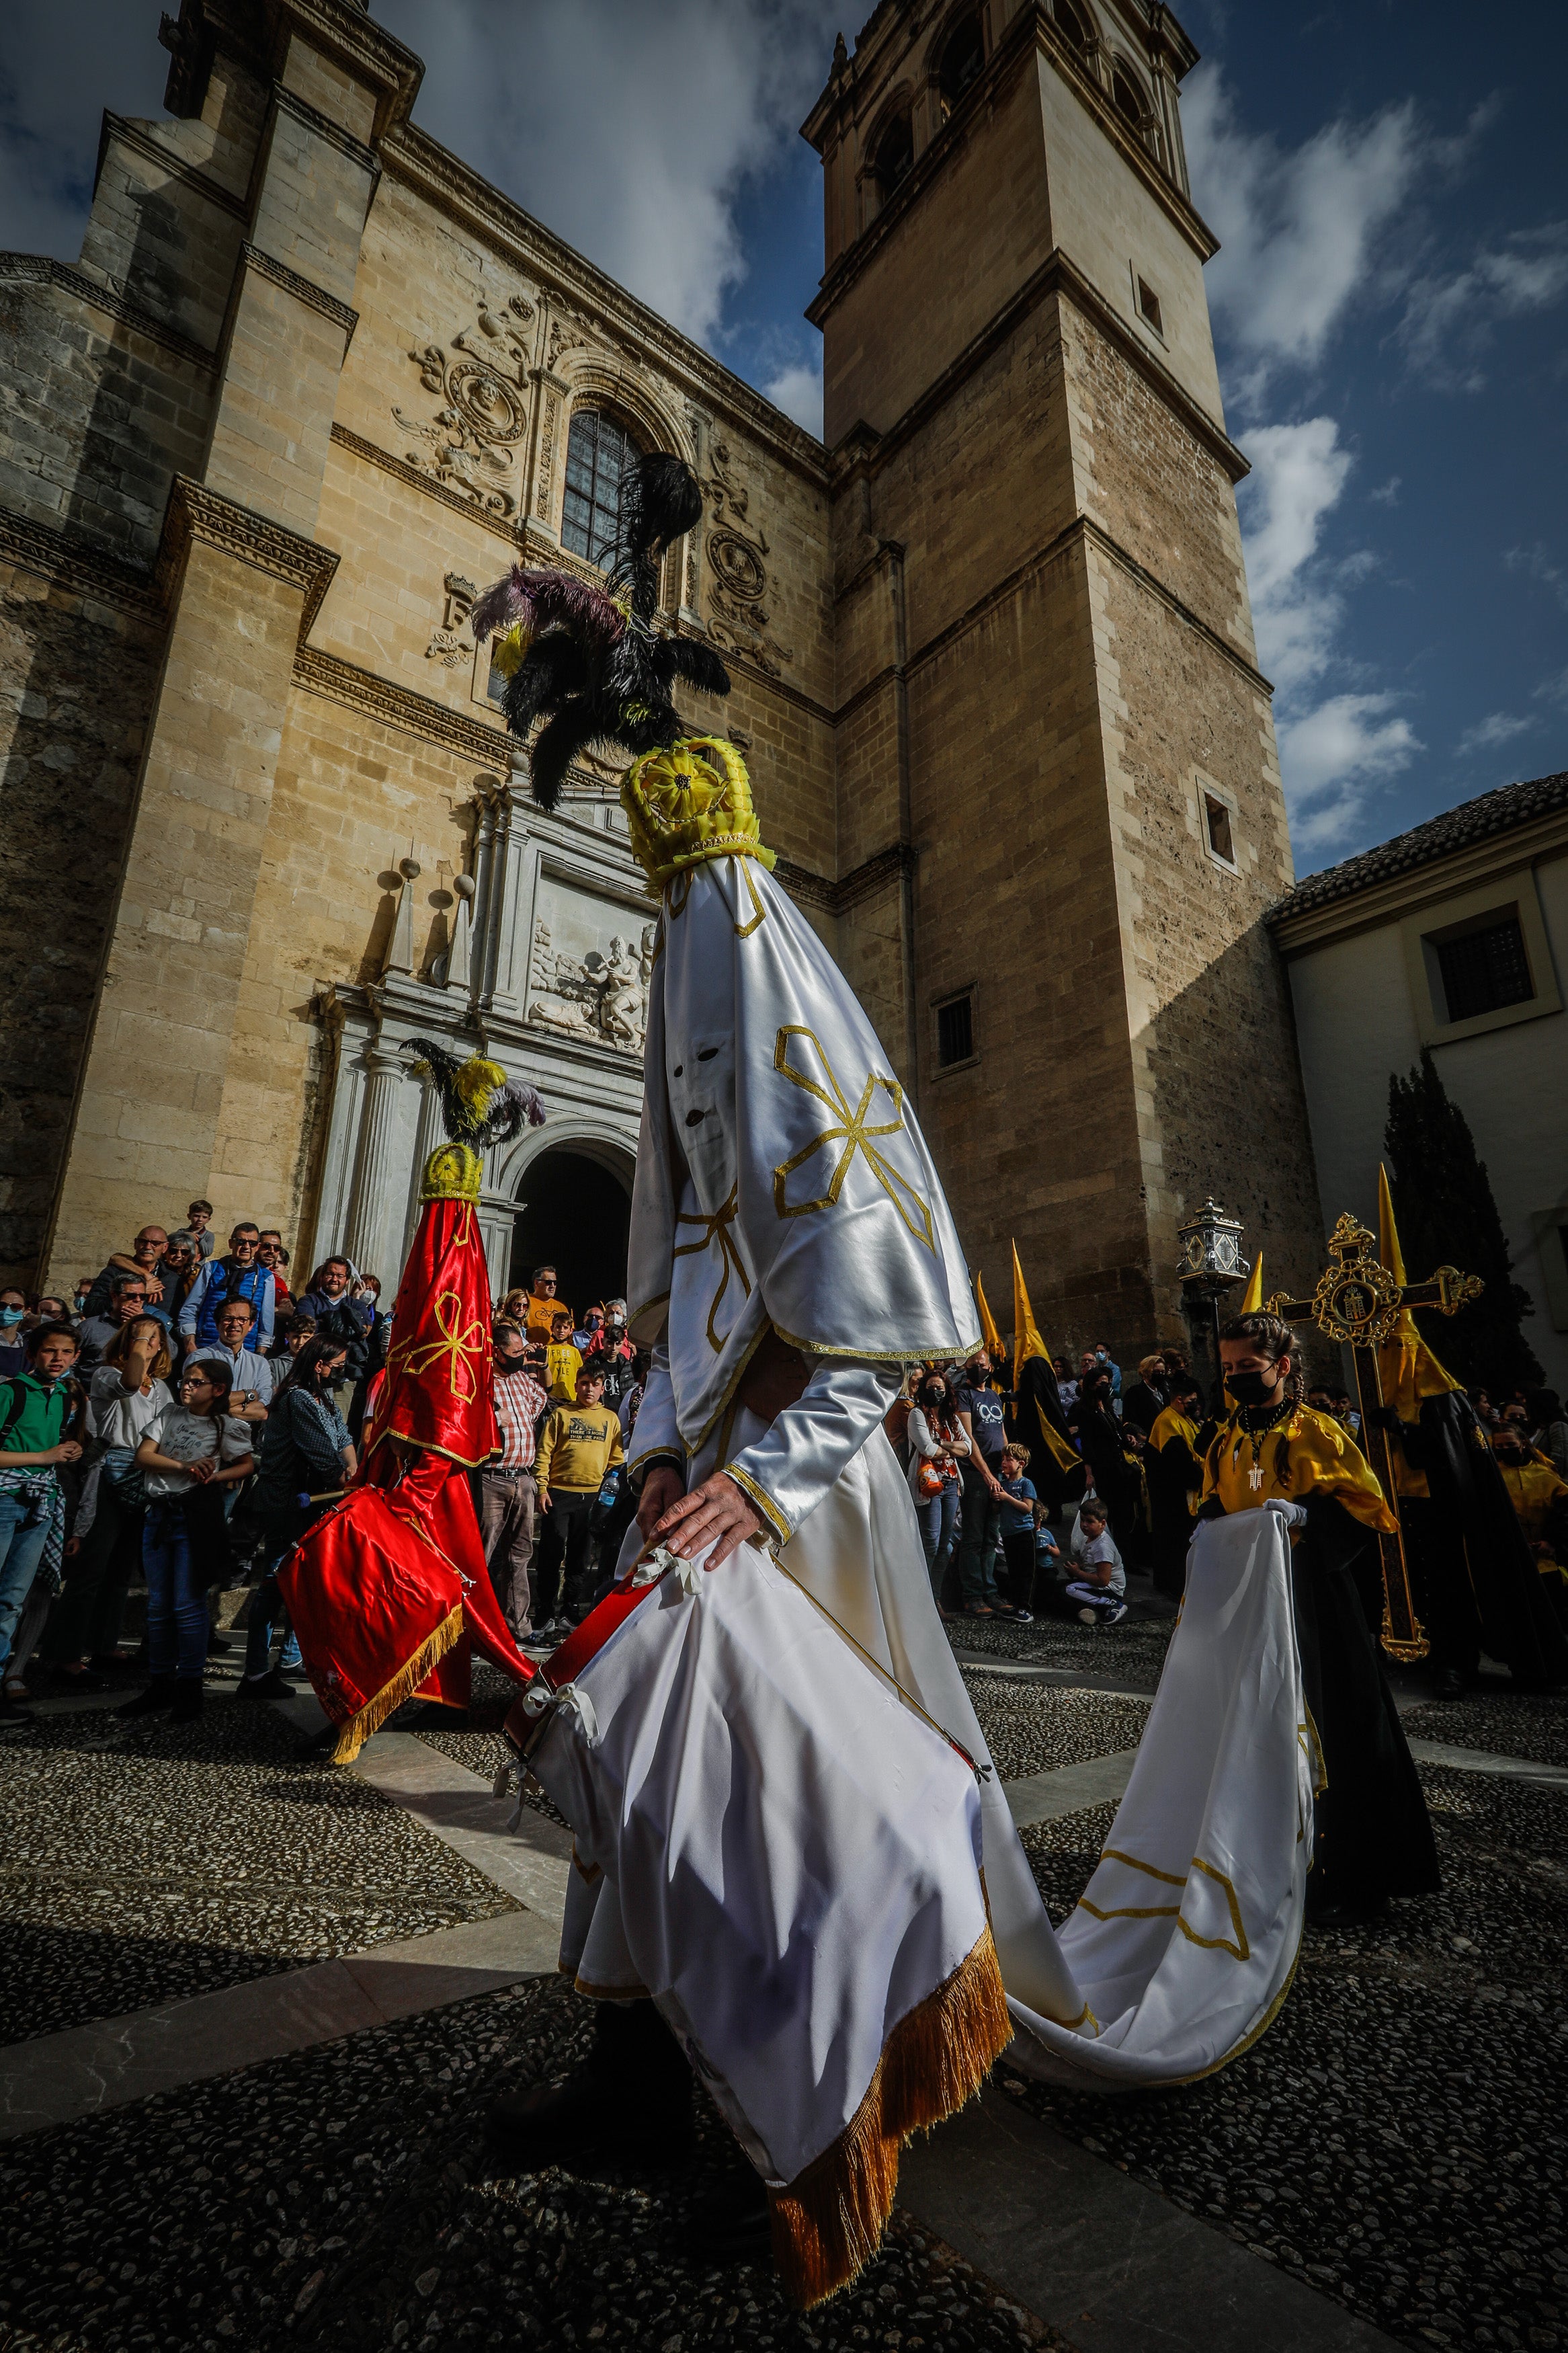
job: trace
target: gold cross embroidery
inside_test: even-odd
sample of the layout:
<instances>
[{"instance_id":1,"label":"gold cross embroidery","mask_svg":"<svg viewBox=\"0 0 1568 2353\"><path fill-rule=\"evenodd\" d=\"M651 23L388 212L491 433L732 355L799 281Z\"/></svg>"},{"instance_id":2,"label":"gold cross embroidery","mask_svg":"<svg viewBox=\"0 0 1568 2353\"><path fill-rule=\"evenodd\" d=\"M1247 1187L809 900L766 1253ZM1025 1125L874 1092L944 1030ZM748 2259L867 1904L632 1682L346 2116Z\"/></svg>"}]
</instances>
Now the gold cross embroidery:
<instances>
[{"instance_id":1,"label":"gold cross embroidery","mask_svg":"<svg viewBox=\"0 0 1568 2353\"><path fill-rule=\"evenodd\" d=\"M483 1356L485 1334L482 1320L476 1316L465 1328L461 1322L461 1300L456 1289L439 1292L435 1302L435 1322L439 1337L425 1342L414 1337L391 1352L388 1370L416 1377L444 1361L450 1393L459 1404L471 1403L477 1393L475 1376L468 1360Z\"/></svg>"},{"instance_id":2,"label":"gold cross embroidery","mask_svg":"<svg viewBox=\"0 0 1568 2353\"><path fill-rule=\"evenodd\" d=\"M837 1119L773 1172L775 1213L782 1219L802 1216L836 1205L857 1152L860 1153L910 1231L935 1253L931 1210L918 1192L878 1149L872 1139L903 1133L903 1094L899 1082L872 1071L866 1078L858 1108L853 1111L819 1039L804 1025L786 1025L778 1029L774 1058L774 1071L823 1103ZM845 1144L825 1195L792 1207L786 1201L787 1178L821 1148L840 1140ZM787 1060L789 1039L803 1036L816 1048L826 1082L826 1088L792 1066ZM889 1097L895 1116L882 1124L868 1125L868 1114L879 1087Z\"/></svg>"},{"instance_id":3,"label":"gold cross embroidery","mask_svg":"<svg viewBox=\"0 0 1568 2353\"><path fill-rule=\"evenodd\" d=\"M723 1344L714 1331L715 1318L727 1291L731 1271L738 1275L745 1295L749 1298L752 1287L730 1227L738 1212L738 1178L721 1209L710 1217L700 1213L678 1213L676 1223L700 1226L703 1229L699 1240L674 1248L672 1258L703 1252L716 1238L721 1248L721 1278L709 1311L706 1328L708 1340L715 1354L721 1353Z\"/></svg>"}]
</instances>

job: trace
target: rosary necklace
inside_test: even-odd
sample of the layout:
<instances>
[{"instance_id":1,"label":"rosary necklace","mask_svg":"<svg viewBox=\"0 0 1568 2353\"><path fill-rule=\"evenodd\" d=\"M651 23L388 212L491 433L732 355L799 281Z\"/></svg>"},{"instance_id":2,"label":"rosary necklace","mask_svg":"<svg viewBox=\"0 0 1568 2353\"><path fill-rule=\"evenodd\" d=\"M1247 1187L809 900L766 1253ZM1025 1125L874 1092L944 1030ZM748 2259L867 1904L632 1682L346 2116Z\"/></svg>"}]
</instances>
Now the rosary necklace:
<instances>
[{"instance_id":1,"label":"rosary necklace","mask_svg":"<svg viewBox=\"0 0 1568 2353\"><path fill-rule=\"evenodd\" d=\"M1238 1409L1239 1424L1232 1453L1233 1471L1239 1464L1244 1439L1250 1443L1252 1461L1247 1475L1249 1488L1255 1493L1262 1488L1265 1475L1262 1465L1262 1451L1264 1439L1291 1415L1295 1409L1295 1400L1287 1396L1277 1407L1258 1409L1243 1407ZM1253 1417L1255 1410L1262 1417L1255 1423Z\"/></svg>"}]
</instances>

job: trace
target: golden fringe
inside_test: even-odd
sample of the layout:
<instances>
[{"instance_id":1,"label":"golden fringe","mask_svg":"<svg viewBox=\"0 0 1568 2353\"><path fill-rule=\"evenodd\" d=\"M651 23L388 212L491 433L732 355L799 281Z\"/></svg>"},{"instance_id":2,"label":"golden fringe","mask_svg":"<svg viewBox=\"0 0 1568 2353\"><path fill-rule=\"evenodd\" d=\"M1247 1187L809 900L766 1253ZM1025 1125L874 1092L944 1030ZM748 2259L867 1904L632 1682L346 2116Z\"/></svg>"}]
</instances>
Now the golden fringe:
<instances>
[{"instance_id":1,"label":"golden fringe","mask_svg":"<svg viewBox=\"0 0 1568 2353\"><path fill-rule=\"evenodd\" d=\"M900 2145L910 2135L941 2122L972 2098L1015 2032L989 1926L963 1964L895 2027L855 2116L836 2141L784 2189L770 2191L773 2252L786 2294L800 2308L809 2308L852 2281L879 2246L896 2194Z\"/></svg>"},{"instance_id":2,"label":"golden fringe","mask_svg":"<svg viewBox=\"0 0 1568 2353\"><path fill-rule=\"evenodd\" d=\"M331 1760L339 1764L351 1764L363 1746L428 1677L444 1655L453 1648L463 1633L463 1610L460 1603L454 1607L399 1671L341 1727Z\"/></svg>"}]
</instances>

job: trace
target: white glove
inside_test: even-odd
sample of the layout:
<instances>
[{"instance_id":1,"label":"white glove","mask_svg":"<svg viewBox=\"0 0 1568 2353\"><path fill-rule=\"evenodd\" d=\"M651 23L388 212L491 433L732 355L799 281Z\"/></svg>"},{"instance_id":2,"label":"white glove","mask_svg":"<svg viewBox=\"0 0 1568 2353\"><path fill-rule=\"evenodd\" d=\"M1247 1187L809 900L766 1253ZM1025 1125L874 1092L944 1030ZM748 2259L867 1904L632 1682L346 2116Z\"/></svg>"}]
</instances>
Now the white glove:
<instances>
[{"instance_id":1,"label":"white glove","mask_svg":"<svg viewBox=\"0 0 1568 2353\"><path fill-rule=\"evenodd\" d=\"M1306 1525L1309 1516L1305 1506L1284 1498L1275 1497L1268 1500L1265 1508L1279 1517L1285 1529Z\"/></svg>"}]
</instances>

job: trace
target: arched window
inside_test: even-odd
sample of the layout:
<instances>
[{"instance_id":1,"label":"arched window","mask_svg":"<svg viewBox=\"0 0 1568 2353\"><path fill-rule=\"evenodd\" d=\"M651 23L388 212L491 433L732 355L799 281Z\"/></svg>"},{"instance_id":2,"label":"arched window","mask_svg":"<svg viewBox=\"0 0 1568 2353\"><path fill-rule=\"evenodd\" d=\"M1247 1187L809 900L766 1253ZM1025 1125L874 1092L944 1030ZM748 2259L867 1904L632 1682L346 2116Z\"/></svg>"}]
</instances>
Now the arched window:
<instances>
[{"instance_id":1,"label":"arched window","mask_svg":"<svg viewBox=\"0 0 1568 2353\"><path fill-rule=\"evenodd\" d=\"M1054 0L1053 14L1058 29L1073 48L1081 55L1086 55L1089 47L1089 36L1087 26L1071 0Z\"/></svg>"},{"instance_id":2,"label":"arched window","mask_svg":"<svg viewBox=\"0 0 1568 2353\"><path fill-rule=\"evenodd\" d=\"M622 478L645 452L617 420L601 410L579 409L572 417L568 441L562 537L565 549L595 564L602 564L618 535Z\"/></svg>"},{"instance_id":3,"label":"arched window","mask_svg":"<svg viewBox=\"0 0 1568 2353\"><path fill-rule=\"evenodd\" d=\"M980 16L977 12L964 16L951 32L942 49L937 77L942 115L944 120L980 74L984 63L984 43Z\"/></svg>"},{"instance_id":4,"label":"arched window","mask_svg":"<svg viewBox=\"0 0 1568 2353\"><path fill-rule=\"evenodd\" d=\"M1118 111L1141 137L1144 135L1149 111L1143 91L1131 73L1121 62L1113 66L1111 92L1113 102Z\"/></svg>"},{"instance_id":5,"label":"arched window","mask_svg":"<svg viewBox=\"0 0 1568 2353\"><path fill-rule=\"evenodd\" d=\"M885 205L896 187L909 171L913 162L913 141L910 119L906 112L894 117L882 132L874 153L873 168L881 203Z\"/></svg>"}]
</instances>

